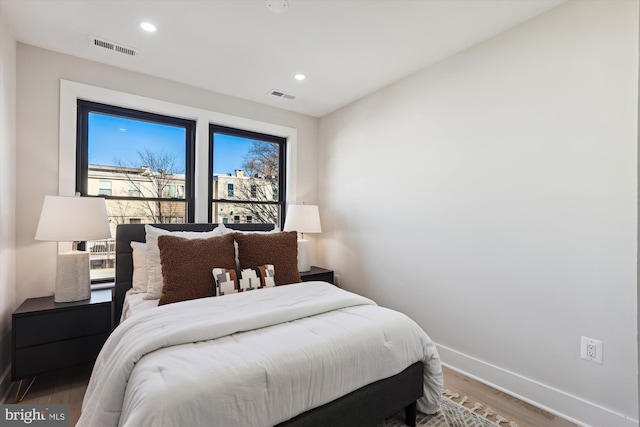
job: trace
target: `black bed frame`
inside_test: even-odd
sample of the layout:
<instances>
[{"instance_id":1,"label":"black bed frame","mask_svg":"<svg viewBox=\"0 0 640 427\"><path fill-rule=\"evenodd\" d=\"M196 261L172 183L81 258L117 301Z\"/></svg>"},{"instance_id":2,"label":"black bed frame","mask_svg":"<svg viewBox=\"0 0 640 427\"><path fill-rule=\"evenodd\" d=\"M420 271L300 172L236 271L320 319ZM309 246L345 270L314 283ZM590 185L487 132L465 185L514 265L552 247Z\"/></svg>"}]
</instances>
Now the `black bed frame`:
<instances>
[{"instance_id":1,"label":"black bed frame","mask_svg":"<svg viewBox=\"0 0 640 427\"><path fill-rule=\"evenodd\" d=\"M416 362L397 375L372 383L322 406L308 411L278 425L278 427L370 427L405 408L405 424L412 427L416 426L416 402L423 394L423 366L421 362ZM130 241L145 242L145 231L144 224L120 224L116 230L116 246L115 323L119 322L126 292L132 285L133 262ZM212 231L218 224L192 223L188 224L153 224L154 227L175 231ZM225 224L226 227L241 231L269 231L273 229L272 224Z\"/></svg>"}]
</instances>

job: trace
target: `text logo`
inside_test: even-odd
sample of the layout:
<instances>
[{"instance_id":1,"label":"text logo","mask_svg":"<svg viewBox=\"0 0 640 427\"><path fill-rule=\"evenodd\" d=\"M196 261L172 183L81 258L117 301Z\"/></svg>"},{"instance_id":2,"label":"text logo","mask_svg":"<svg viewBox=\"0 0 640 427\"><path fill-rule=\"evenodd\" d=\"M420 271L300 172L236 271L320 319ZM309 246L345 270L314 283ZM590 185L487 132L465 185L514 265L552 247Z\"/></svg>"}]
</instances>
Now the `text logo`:
<instances>
[{"instance_id":1,"label":"text logo","mask_svg":"<svg viewBox=\"0 0 640 427\"><path fill-rule=\"evenodd\" d=\"M30 426L43 427L69 427L69 405L42 405L2 404L0 407L0 427Z\"/></svg>"}]
</instances>

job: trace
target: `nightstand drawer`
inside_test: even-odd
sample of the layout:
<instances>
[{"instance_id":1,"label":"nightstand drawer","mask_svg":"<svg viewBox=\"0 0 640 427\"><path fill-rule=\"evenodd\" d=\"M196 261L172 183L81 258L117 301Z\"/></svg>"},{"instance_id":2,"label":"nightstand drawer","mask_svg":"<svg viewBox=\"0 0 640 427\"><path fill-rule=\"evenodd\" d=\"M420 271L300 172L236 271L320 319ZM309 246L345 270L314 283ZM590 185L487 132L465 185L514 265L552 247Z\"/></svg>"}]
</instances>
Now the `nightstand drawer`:
<instances>
[{"instance_id":1,"label":"nightstand drawer","mask_svg":"<svg viewBox=\"0 0 640 427\"><path fill-rule=\"evenodd\" d=\"M61 341L91 335L110 332L111 327L110 304L83 307L70 310L44 311L22 316L14 319L15 337L15 348L20 348Z\"/></svg>"},{"instance_id":2,"label":"nightstand drawer","mask_svg":"<svg viewBox=\"0 0 640 427\"><path fill-rule=\"evenodd\" d=\"M93 362L96 358L104 343L108 337L110 333L104 333L90 336L23 348L15 350L15 357L12 364L14 380L35 375L55 369L73 366L81 364Z\"/></svg>"}]
</instances>

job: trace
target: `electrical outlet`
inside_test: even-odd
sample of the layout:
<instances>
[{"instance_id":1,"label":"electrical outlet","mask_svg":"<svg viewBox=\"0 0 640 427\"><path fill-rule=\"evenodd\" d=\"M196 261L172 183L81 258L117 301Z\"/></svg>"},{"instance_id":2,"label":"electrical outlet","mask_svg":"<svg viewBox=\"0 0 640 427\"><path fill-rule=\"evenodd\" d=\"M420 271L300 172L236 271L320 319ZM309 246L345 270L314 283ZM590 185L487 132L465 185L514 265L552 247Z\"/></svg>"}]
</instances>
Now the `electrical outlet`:
<instances>
[{"instance_id":1,"label":"electrical outlet","mask_svg":"<svg viewBox=\"0 0 640 427\"><path fill-rule=\"evenodd\" d=\"M340 275L334 273L334 284L339 287L340 287Z\"/></svg>"},{"instance_id":2,"label":"electrical outlet","mask_svg":"<svg viewBox=\"0 0 640 427\"><path fill-rule=\"evenodd\" d=\"M603 345L602 341L597 340L582 336L581 339L581 358L599 364L603 364Z\"/></svg>"}]
</instances>

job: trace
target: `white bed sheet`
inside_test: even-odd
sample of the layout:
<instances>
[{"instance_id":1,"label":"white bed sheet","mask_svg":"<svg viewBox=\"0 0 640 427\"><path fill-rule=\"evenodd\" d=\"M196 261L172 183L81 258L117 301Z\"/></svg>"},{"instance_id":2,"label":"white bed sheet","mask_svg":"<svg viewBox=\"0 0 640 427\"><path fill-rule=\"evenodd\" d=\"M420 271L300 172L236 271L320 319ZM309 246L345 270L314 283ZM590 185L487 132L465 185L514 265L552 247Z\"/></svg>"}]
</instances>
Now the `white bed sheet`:
<instances>
[{"instance_id":1,"label":"white bed sheet","mask_svg":"<svg viewBox=\"0 0 640 427\"><path fill-rule=\"evenodd\" d=\"M135 314L151 308L157 307L160 299L145 299L146 293L133 293L131 288L125 295L120 323L124 322L128 318Z\"/></svg>"},{"instance_id":2,"label":"white bed sheet","mask_svg":"<svg viewBox=\"0 0 640 427\"><path fill-rule=\"evenodd\" d=\"M424 397L418 401L418 409L427 413L437 412L442 386L442 376L438 354L429 337L411 320L403 314L377 306L372 301L322 282L309 282L220 297L208 298L166 305L131 316L114 331L98 357L87 392L78 426L224 426L272 426L378 380L392 376L419 360L424 365Z\"/></svg>"}]
</instances>

